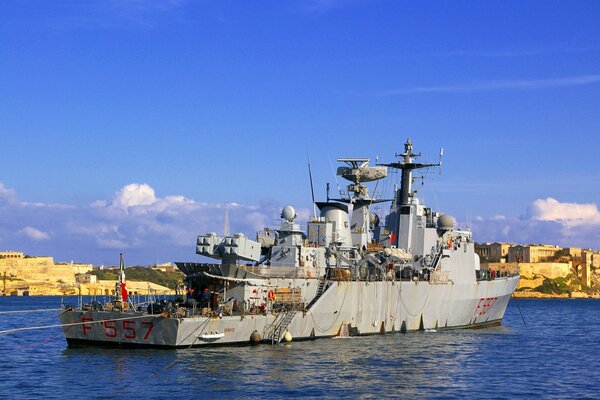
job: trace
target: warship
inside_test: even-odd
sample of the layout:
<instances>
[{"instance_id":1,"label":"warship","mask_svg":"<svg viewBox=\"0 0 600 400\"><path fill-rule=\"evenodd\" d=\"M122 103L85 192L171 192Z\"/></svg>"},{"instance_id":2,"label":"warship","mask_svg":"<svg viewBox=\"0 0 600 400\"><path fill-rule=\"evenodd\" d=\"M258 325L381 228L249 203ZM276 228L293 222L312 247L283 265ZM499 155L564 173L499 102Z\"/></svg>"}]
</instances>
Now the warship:
<instances>
[{"instance_id":1,"label":"warship","mask_svg":"<svg viewBox=\"0 0 600 400\"><path fill-rule=\"evenodd\" d=\"M66 306L59 314L68 346L157 347L180 348L211 345L288 342L295 340L397 333L414 331L482 327L500 324L509 301L519 279L518 266L514 271L497 273L481 268L470 230L458 228L452 217L433 210L422 203L413 189L415 170L441 166L441 150L439 163L420 163L409 138L394 162L371 165L368 158L341 158L337 174L350 183L337 199L329 198L329 184L325 202L313 202L315 213L306 224L306 230L301 229L295 209L289 205L282 209L280 226L276 229L266 228L251 239L240 233L222 237L213 232L197 236L196 253L220 263L177 263L178 268L185 273L186 293L169 300L134 305L121 280L117 285L114 298L107 302ZM401 176L399 188L396 184L388 200L371 195L366 184L388 179L389 170ZM371 209L383 201L391 204L383 223Z\"/></svg>"}]
</instances>

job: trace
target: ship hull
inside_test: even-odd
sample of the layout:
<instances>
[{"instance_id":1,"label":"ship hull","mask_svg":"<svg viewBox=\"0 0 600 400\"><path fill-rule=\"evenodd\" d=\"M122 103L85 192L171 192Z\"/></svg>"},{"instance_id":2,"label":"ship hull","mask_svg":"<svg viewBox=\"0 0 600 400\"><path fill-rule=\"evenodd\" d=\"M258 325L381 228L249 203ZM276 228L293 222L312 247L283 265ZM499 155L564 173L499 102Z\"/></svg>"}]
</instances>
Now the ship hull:
<instances>
[{"instance_id":1,"label":"ship hull","mask_svg":"<svg viewBox=\"0 0 600 400\"><path fill-rule=\"evenodd\" d=\"M296 340L342 336L354 336L423 330L474 328L500 324L511 296L518 282L518 276L489 281L480 281L476 283L452 283L436 284L424 281L376 282L334 281L308 310L295 312L284 328L274 334L272 327L285 316L275 314L213 317L166 318L162 316L132 312L82 311L63 311L60 316L68 346L151 347L176 348L218 345L248 344L252 335L254 341L280 341L286 331Z\"/></svg>"}]
</instances>

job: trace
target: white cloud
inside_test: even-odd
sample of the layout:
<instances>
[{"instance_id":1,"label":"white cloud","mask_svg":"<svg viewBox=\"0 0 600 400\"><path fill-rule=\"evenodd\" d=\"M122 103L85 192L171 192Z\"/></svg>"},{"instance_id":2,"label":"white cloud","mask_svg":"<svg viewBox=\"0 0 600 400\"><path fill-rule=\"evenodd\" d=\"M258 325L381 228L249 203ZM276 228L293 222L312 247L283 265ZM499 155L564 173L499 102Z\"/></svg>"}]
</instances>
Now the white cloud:
<instances>
[{"instance_id":1,"label":"white cloud","mask_svg":"<svg viewBox=\"0 0 600 400\"><path fill-rule=\"evenodd\" d=\"M149 185L145 184L132 183L125 186L119 191L115 195L111 204L117 207L125 208L143 205L150 205L157 201L155 192Z\"/></svg>"},{"instance_id":2,"label":"white cloud","mask_svg":"<svg viewBox=\"0 0 600 400\"><path fill-rule=\"evenodd\" d=\"M25 236L33 240L37 241L50 239L51 236L46 232L40 230L30 226L27 226L19 231L20 234Z\"/></svg>"},{"instance_id":3,"label":"white cloud","mask_svg":"<svg viewBox=\"0 0 600 400\"><path fill-rule=\"evenodd\" d=\"M529 206L526 214L527 218L542 221L557 221L563 223L568 226L584 225L589 224L600 224L600 212L595 204L562 203L550 197L545 199L537 199Z\"/></svg>"},{"instance_id":4,"label":"white cloud","mask_svg":"<svg viewBox=\"0 0 600 400\"><path fill-rule=\"evenodd\" d=\"M565 247L569 246L600 249L600 212L595 204L561 202L552 198L534 200L527 208L526 212L521 218L509 217L500 218L496 217L474 219L473 228L475 240L480 242L501 241L525 244L536 243L554 244Z\"/></svg>"},{"instance_id":5,"label":"white cloud","mask_svg":"<svg viewBox=\"0 0 600 400\"><path fill-rule=\"evenodd\" d=\"M505 90L532 90L559 87L568 87L588 85L600 83L600 74L585 75L557 78L537 79L509 80L492 80L466 83L457 85L425 86L396 90L391 90L381 93L384 95L393 95L417 93L456 93L475 92Z\"/></svg>"},{"instance_id":6,"label":"white cloud","mask_svg":"<svg viewBox=\"0 0 600 400\"><path fill-rule=\"evenodd\" d=\"M3 202L12 202L16 200L16 198L15 191L12 189L6 188L2 182L0 182L0 204Z\"/></svg>"},{"instance_id":7,"label":"white cloud","mask_svg":"<svg viewBox=\"0 0 600 400\"><path fill-rule=\"evenodd\" d=\"M214 231L223 234L225 210L229 209L230 233L241 232L253 238L254 232L267 226L273 228L283 205L276 202L264 202L258 205L247 205L236 203L206 203L193 200L180 195L158 196L152 187L146 184L129 184L117 191L111 200L99 200L88 206L33 204L18 200L14 191L0 183L0 241L5 249L20 250L32 255L52 255L58 260L75 260L100 264L116 264L119 252L124 251L129 263L149 264L160 259L166 261L191 261L197 259L194 248L196 235ZM596 204L561 202L552 198L534 200L521 218L498 215L474 218L472 222L474 237L478 242L499 241L518 243L543 243L600 249L600 213ZM300 221L306 221L313 211L296 207Z\"/></svg>"},{"instance_id":8,"label":"white cloud","mask_svg":"<svg viewBox=\"0 0 600 400\"><path fill-rule=\"evenodd\" d=\"M219 203L211 204L193 200L181 195L158 196L153 188L147 184L132 183L118 190L110 200L98 200L88 206L56 205L18 201L13 190L5 188L0 182L0 239L4 248L20 250L32 255L51 255L60 260L76 260L101 264L114 263L115 255L124 250L130 262L145 264L155 262L159 258L166 261L186 261L195 260L195 239L197 235L213 231L223 233L225 210L229 209L230 232L243 232L251 238L256 231L268 226L272 228L281 210L280 203L266 202L256 205L248 205L236 203ZM11 202L1 200L10 197ZM300 216L307 211L299 210Z\"/></svg>"}]
</instances>

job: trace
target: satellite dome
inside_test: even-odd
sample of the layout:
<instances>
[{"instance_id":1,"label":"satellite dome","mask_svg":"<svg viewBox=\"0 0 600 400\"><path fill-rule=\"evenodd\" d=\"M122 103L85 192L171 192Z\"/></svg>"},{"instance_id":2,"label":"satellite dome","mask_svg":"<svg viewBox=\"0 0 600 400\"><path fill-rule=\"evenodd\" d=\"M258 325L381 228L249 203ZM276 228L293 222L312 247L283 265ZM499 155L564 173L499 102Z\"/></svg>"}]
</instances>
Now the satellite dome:
<instances>
[{"instance_id":1,"label":"satellite dome","mask_svg":"<svg viewBox=\"0 0 600 400\"><path fill-rule=\"evenodd\" d=\"M244 233L238 232L239 233L235 233L234 236L234 237L239 238L243 238L245 237Z\"/></svg>"},{"instance_id":2,"label":"satellite dome","mask_svg":"<svg viewBox=\"0 0 600 400\"><path fill-rule=\"evenodd\" d=\"M438 229L444 231L452 229L454 225L454 218L449 215L441 215L437 220L437 225Z\"/></svg>"},{"instance_id":3,"label":"satellite dome","mask_svg":"<svg viewBox=\"0 0 600 400\"><path fill-rule=\"evenodd\" d=\"M289 222L293 222L297 215L295 209L291 206L287 206L282 209L281 215L281 219L282 218Z\"/></svg>"}]
</instances>

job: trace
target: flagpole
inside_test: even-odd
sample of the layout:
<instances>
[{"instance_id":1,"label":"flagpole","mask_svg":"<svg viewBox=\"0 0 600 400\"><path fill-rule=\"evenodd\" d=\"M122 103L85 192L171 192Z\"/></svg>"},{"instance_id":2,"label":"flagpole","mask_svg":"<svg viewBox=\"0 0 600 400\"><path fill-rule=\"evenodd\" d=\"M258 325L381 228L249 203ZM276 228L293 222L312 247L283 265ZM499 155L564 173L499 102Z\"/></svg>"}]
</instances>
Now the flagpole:
<instances>
[{"instance_id":1,"label":"flagpole","mask_svg":"<svg viewBox=\"0 0 600 400\"><path fill-rule=\"evenodd\" d=\"M120 265L119 284L120 300L123 302L127 303L128 299L128 294L126 286L126 279L124 270L125 268L123 260L123 256L121 252L120 255Z\"/></svg>"},{"instance_id":2,"label":"flagpole","mask_svg":"<svg viewBox=\"0 0 600 400\"><path fill-rule=\"evenodd\" d=\"M121 301L121 291L123 263L123 255L124 254L120 253L119 270L118 280L116 290L116 299L117 301Z\"/></svg>"}]
</instances>

